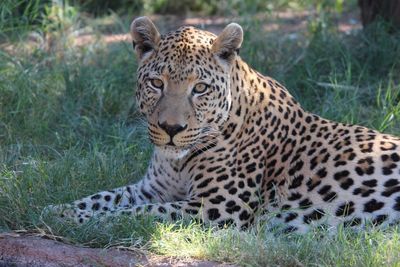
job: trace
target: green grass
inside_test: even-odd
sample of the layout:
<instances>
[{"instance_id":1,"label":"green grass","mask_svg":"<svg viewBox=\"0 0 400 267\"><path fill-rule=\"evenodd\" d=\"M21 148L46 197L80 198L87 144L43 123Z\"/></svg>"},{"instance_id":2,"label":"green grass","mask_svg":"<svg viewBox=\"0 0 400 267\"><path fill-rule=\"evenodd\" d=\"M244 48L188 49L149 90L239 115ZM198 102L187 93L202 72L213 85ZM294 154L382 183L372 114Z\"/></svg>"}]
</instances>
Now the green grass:
<instances>
[{"instance_id":1,"label":"green grass","mask_svg":"<svg viewBox=\"0 0 400 267\"><path fill-rule=\"evenodd\" d=\"M100 20L83 22L74 16L73 23L61 28L49 28L47 33L39 33L45 39L46 34L54 37L56 44L50 48L21 41L13 41L13 48L0 50L0 231L23 230L46 233L62 237L69 242L95 247L107 247L115 245L134 246L162 255L185 256L235 263L246 266L399 266L400 262L400 230L396 227L381 231L372 228L358 232L340 231L335 236L317 230L301 236L292 234L281 236L268 232L262 222L247 231L238 231L231 228L217 229L188 222L164 223L149 217L131 218L123 217L115 218L101 225L95 222L80 226L59 223L50 218L40 219L42 208L49 204L65 203L98 191L113 188L137 181L145 171L152 149L147 139L145 125L136 110L134 98L136 61L129 43L104 44L100 42L82 47L71 46L69 37L75 30L89 27L98 35L104 27ZM337 32L334 27L318 27L318 21L311 21L309 30L294 41L274 32L261 34L260 24L250 21L244 24L246 38L241 55L254 68L277 79L284 84L306 109L330 119L363 125L400 136L400 34L385 34L379 23L366 31L345 36ZM115 32L126 32L128 25L118 20L106 28Z\"/></svg>"}]
</instances>

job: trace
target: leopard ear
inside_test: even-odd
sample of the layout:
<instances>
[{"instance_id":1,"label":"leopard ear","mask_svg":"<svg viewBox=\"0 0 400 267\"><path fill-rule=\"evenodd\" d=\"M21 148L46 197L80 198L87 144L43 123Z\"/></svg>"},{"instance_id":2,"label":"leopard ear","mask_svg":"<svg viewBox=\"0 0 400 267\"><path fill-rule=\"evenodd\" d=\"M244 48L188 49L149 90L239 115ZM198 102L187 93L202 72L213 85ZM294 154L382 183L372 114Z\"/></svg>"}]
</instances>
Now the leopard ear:
<instances>
[{"instance_id":1,"label":"leopard ear","mask_svg":"<svg viewBox=\"0 0 400 267\"><path fill-rule=\"evenodd\" d=\"M140 17L135 19L131 24L130 28L130 32L133 42L133 46L139 59L142 61L158 48L158 44L161 38L159 33L156 27L153 23L149 18L144 16L145 17Z\"/></svg>"},{"instance_id":2,"label":"leopard ear","mask_svg":"<svg viewBox=\"0 0 400 267\"><path fill-rule=\"evenodd\" d=\"M232 62L235 57L238 53L242 43L243 39L243 32L242 28L239 24L235 23L230 23L232 24L227 25L214 41L212 47L212 52L219 57L219 58L228 62Z\"/></svg>"}]
</instances>

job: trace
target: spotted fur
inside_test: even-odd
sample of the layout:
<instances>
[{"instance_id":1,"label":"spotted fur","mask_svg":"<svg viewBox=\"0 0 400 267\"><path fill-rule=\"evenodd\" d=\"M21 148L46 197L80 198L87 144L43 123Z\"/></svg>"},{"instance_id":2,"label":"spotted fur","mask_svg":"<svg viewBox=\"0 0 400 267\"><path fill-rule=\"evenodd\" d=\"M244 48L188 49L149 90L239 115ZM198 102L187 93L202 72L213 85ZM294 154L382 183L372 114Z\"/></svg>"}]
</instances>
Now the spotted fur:
<instances>
[{"instance_id":1,"label":"spotted fur","mask_svg":"<svg viewBox=\"0 0 400 267\"><path fill-rule=\"evenodd\" d=\"M135 49L139 59L137 98L140 110L147 119L150 139L156 146L146 174L138 183L107 191L101 192L73 202L63 214L81 223L96 215L127 214L132 215L146 213L173 220L182 217L195 217L205 222L220 224L233 223L239 227L245 227L252 223L257 215L266 213L275 216L269 221L273 225L283 225L286 231L306 231L309 227L322 224L334 227L341 223L345 226L363 225L368 221L376 225L389 225L395 223L400 217L400 139L360 126L344 124L327 120L304 110L283 86L273 79L265 76L252 69L237 55L244 35L238 24L229 24L219 36L191 27L185 27L161 36L152 22L148 18L142 17L132 21L131 32Z\"/></svg>"}]
</instances>

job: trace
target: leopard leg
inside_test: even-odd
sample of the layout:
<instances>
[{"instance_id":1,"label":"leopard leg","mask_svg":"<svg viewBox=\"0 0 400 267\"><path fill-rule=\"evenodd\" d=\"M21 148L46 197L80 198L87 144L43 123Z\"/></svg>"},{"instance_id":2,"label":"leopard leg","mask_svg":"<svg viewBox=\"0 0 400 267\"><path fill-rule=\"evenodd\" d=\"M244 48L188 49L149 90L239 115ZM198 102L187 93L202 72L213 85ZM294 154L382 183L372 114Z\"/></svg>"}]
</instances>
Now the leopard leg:
<instances>
[{"instance_id":1,"label":"leopard leg","mask_svg":"<svg viewBox=\"0 0 400 267\"><path fill-rule=\"evenodd\" d=\"M247 208L243 207L237 209L227 210L215 204L210 204L207 200L201 199L194 199L192 200L188 200L163 203L155 203L139 205L132 207L123 207L111 212L110 213L116 216L121 215L137 215L146 214L158 217L168 221L174 221L181 218L186 219L197 219L205 223L210 223L214 225L226 225L234 224L239 228L246 227L253 218L253 210L247 206Z\"/></svg>"},{"instance_id":2,"label":"leopard leg","mask_svg":"<svg viewBox=\"0 0 400 267\"><path fill-rule=\"evenodd\" d=\"M148 169L147 173L142 180L135 184L116 188L112 190L99 192L75 201L69 204L64 204L52 206L48 206L45 210L59 215L64 218L73 220L78 223L83 223L89 220L91 217L111 213L118 209L129 208L139 205L158 202L159 203L183 199L186 198L185 183L176 179L174 180L167 180L172 174L168 173L169 169L166 167L160 168L155 164L151 164Z\"/></svg>"}]
</instances>

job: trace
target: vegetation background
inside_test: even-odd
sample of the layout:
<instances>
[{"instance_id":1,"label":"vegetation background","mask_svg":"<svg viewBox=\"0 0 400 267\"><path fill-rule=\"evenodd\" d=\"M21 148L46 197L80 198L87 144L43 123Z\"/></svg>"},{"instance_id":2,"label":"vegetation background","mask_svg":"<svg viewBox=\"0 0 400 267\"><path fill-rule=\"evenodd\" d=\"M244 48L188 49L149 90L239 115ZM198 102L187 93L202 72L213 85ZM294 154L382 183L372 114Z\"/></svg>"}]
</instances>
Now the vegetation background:
<instances>
[{"instance_id":1,"label":"vegetation background","mask_svg":"<svg viewBox=\"0 0 400 267\"><path fill-rule=\"evenodd\" d=\"M237 21L244 27L245 39L240 56L256 69L282 82L306 109L332 120L363 125L400 136L400 33L388 31L388 24L378 20L363 30L359 21L359 13L356 0L269 0L180 0L131 0L123 1L101 0L3 0L0 4L0 232L16 230L55 236L67 242L92 247L126 246L164 255L215 260L247 266L400 266L400 232L397 226L381 231L372 228L357 232L340 229L337 235L324 234L325 229L318 229L308 234L300 236L293 234L278 236L266 230L265 222L259 222L251 229L241 232L232 228L218 229L187 222L163 223L149 217L131 218L114 218L111 224L98 225L94 222L81 226L71 225L40 216L44 206L68 202L98 191L121 186L138 180L145 170L152 149L146 136L145 123L136 111L134 95L136 62L127 33L131 20L138 15L150 15L163 32L188 23L217 33L230 21Z\"/></svg>"}]
</instances>

